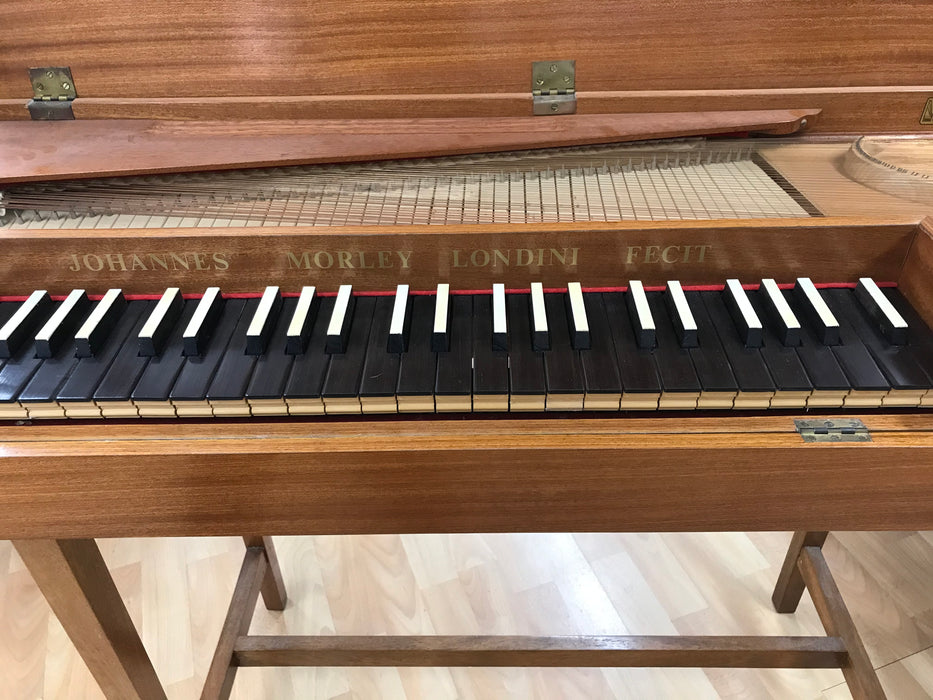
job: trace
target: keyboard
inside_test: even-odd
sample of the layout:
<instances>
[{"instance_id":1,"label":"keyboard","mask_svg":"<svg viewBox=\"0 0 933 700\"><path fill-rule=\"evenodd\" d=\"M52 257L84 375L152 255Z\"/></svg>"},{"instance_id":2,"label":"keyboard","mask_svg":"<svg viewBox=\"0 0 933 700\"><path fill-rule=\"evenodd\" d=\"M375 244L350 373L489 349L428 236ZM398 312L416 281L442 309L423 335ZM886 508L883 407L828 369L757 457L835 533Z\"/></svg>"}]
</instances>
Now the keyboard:
<instances>
[{"instance_id":1,"label":"keyboard","mask_svg":"<svg viewBox=\"0 0 933 700\"><path fill-rule=\"evenodd\" d=\"M225 295L217 286L191 296L174 287L157 297L135 297L113 288L98 296L76 289L62 299L39 289L24 299L0 301L0 419L265 416L390 413L805 409L933 406L933 333L896 288L864 277L853 283L815 285L806 277L785 285L768 278L752 285L733 278L718 286L691 287L672 280L662 287L647 287L635 279L615 289L590 289L575 281L560 289L546 289L536 282L528 289L452 290L444 283L429 291L413 291L405 284L385 293L356 293L349 284L327 294L310 286L286 292L274 286L254 295Z\"/></svg>"}]
</instances>

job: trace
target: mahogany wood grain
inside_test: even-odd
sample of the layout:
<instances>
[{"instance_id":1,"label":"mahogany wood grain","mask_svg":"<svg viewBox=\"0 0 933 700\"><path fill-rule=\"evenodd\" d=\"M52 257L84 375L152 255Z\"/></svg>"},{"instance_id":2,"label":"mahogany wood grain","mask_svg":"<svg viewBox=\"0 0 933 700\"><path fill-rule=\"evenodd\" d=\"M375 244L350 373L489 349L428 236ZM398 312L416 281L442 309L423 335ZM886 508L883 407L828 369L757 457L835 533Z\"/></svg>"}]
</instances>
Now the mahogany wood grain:
<instances>
[{"instance_id":1,"label":"mahogany wood grain","mask_svg":"<svg viewBox=\"0 0 933 700\"><path fill-rule=\"evenodd\" d=\"M236 642L235 656L240 666L346 666L545 667L643 667L820 668L839 668L845 660L846 652L841 639L833 637L701 636L585 636L539 637L499 635L493 636L244 636Z\"/></svg>"},{"instance_id":2,"label":"mahogany wood grain","mask_svg":"<svg viewBox=\"0 0 933 700\"><path fill-rule=\"evenodd\" d=\"M817 117L818 109L736 112L679 112L654 114L564 115L559 119L542 119L529 116L445 119L397 119L229 121L83 120L43 122L0 122L0 183L242 168L297 164L366 161L620 142L659 138L752 131L779 134L793 133Z\"/></svg>"},{"instance_id":3,"label":"mahogany wood grain","mask_svg":"<svg viewBox=\"0 0 933 700\"><path fill-rule=\"evenodd\" d=\"M258 0L194 0L167 6L128 0L37 3L33 0L8 0L0 5L0 26L7 27L0 59L0 96L28 98L31 93L25 70L30 66L71 66L79 95L87 97L188 96L391 95L401 90L415 94L529 92L532 60L576 59L577 90L597 91L707 89L760 89L902 85L919 85L929 81L929 38L933 33L933 19L925 0L884 3L867 0L789 1L763 4L746 0L669 0L648 3L637 0L592 0L584 4L550 0L475 0L439 3L386 0L322 0L310 6L299 0L283 0L273 6Z\"/></svg>"},{"instance_id":4,"label":"mahogany wood grain","mask_svg":"<svg viewBox=\"0 0 933 700\"><path fill-rule=\"evenodd\" d=\"M89 539L65 540L43 539L14 540L15 548L103 692L107 697L131 700L164 700L166 696L144 647L95 542Z\"/></svg>"},{"instance_id":5,"label":"mahogany wood grain","mask_svg":"<svg viewBox=\"0 0 933 700\"><path fill-rule=\"evenodd\" d=\"M640 433L624 418L590 420L578 417L556 419L325 421L212 423L208 426L115 424L67 432L55 440L42 439L54 426L13 426L0 429L0 538L47 537L223 535L247 532L328 534L442 532L928 529L933 523L933 431L921 415L889 431L872 429L872 443L805 444L787 416L749 418L746 430L740 417L705 432L689 432L684 418L642 419L656 429ZM762 424L783 429L770 432L753 428Z\"/></svg>"},{"instance_id":6,"label":"mahogany wood grain","mask_svg":"<svg viewBox=\"0 0 933 700\"><path fill-rule=\"evenodd\" d=\"M254 536L248 536L243 538L247 548L259 548L263 550L266 562L265 571L261 591L266 608L270 610L284 610L287 602L287 594L272 537Z\"/></svg>"},{"instance_id":7,"label":"mahogany wood grain","mask_svg":"<svg viewBox=\"0 0 933 700\"><path fill-rule=\"evenodd\" d=\"M345 119L493 117L527 117L533 111L529 93L428 95L411 94L326 96L312 95L266 97L109 97L105 98L79 97L72 103L76 119L259 120ZM819 109L821 118L808 122L806 134L837 133L913 133L929 131L933 126L919 124L919 116L933 90L931 85L838 88L815 88L750 90L644 90L596 92L584 90L577 92L577 114L598 114L797 109ZM27 99L0 99L0 120L28 120Z\"/></svg>"},{"instance_id":8,"label":"mahogany wood grain","mask_svg":"<svg viewBox=\"0 0 933 700\"><path fill-rule=\"evenodd\" d=\"M63 295L78 287L100 292L118 286L126 293L160 294L169 285L181 286L183 293L199 292L213 284L228 292L258 292L272 283L294 292L305 284L315 284L321 291L335 291L340 284L350 283L359 291L386 291L403 282L416 290L431 290L440 282L449 282L453 290L490 289L495 281L526 290L533 280L550 287L562 287L574 279L589 287L615 287L637 278L649 285L662 285L672 278L687 284L719 284L731 277L756 281L766 276L790 283L803 271L817 282L853 281L867 275L884 282L898 279L917 227L915 223L892 223L889 218L824 218L729 221L453 225L449 226L232 228L226 229L0 230L0 295L26 295L39 288Z\"/></svg>"},{"instance_id":9,"label":"mahogany wood grain","mask_svg":"<svg viewBox=\"0 0 933 700\"><path fill-rule=\"evenodd\" d=\"M848 657L847 662L842 667L843 674L854 700L884 700L885 695L853 621L835 582L820 548L815 546L804 546L797 563L818 614L828 635L840 637L844 642Z\"/></svg>"},{"instance_id":10,"label":"mahogany wood grain","mask_svg":"<svg viewBox=\"0 0 933 700\"><path fill-rule=\"evenodd\" d=\"M201 694L201 700L225 700L230 695L236 675L237 663L234 651L237 640L248 633L254 609L262 587L266 571L266 557L261 547L248 547L241 568L231 601Z\"/></svg>"},{"instance_id":11,"label":"mahogany wood grain","mask_svg":"<svg viewBox=\"0 0 933 700\"><path fill-rule=\"evenodd\" d=\"M912 305L929 325L933 325L933 215L924 219L920 224L916 235L911 246L901 274L898 279L899 288Z\"/></svg>"},{"instance_id":12,"label":"mahogany wood grain","mask_svg":"<svg viewBox=\"0 0 933 700\"><path fill-rule=\"evenodd\" d=\"M780 613L794 613L806 586L797 564L803 547L822 547L828 535L827 531L817 532L797 531L793 535L773 592L772 601L775 610Z\"/></svg>"}]
</instances>

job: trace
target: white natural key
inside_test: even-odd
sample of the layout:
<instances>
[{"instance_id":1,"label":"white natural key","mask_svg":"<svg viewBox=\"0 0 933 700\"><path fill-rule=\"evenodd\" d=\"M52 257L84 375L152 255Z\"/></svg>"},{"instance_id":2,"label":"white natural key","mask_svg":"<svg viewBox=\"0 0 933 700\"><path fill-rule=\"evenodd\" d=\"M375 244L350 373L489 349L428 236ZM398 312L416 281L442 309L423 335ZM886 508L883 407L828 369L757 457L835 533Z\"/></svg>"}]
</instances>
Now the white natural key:
<instances>
[{"instance_id":1,"label":"white natural key","mask_svg":"<svg viewBox=\"0 0 933 700\"><path fill-rule=\"evenodd\" d=\"M761 347L763 340L763 326L739 280L734 278L726 280L726 287L724 291L727 306L731 314L742 341L748 347Z\"/></svg>"},{"instance_id":2,"label":"white natural key","mask_svg":"<svg viewBox=\"0 0 933 700\"><path fill-rule=\"evenodd\" d=\"M591 344L590 333L581 283L577 282L569 282L567 288L567 302L570 312L569 316L572 346L576 350L589 349Z\"/></svg>"},{"instance_id":3,"label":"white natural key","mask_svg":"<svg viewBox=\"0 0 933 700\"><path fill-rule=\"evenodd\" d=\"M908 324L872 278L863 277L859 279L856 289L856 296L869 315L878 326L889 342L895 345L906 345L908 340Z\"/></svg>"},{"instance_id":4,"label":"white natural key","mask_svg":"<svg viewBox=\"0 0 933 700\"><path fill-rule=\"evenodd\" d=\"M327 330L325 345L325 350L329 353L345 353L352 314L352 285L340 285Z\"/></svg>"},{"instance_id":5,"label":"white natural key","mask_svg":"<svg viewBox=\"0 0 933 700\"><path fill-rule=\"evenodd\" d=\"M312 308L315 295L315 286L303 286L286 333L286 353L294 355L302 354L306 349L314 319Z\"/></svg>"},{"instance_id":6,"label":"white natural key","mask_svg":"<svg viewBox=\"0 0 933 700\"><path fill-rule=\"evenodd\" d=\"M493 331L492 345L494 350L507 350L508 346L506 305L504 284L498 283L493 285L492 303L493 325L492 331Z\"/></svg>"},{"instance_id":7,"label":"white natural key","mask_svg":"<svg viewBox=\"0 0 933 700\"><path fill-rule=\"evenodd\" d=\"M388 344L388 353L401 353L407 351L407 338L411 315L409 289L409 284L401 284L397 286L393 305L392 314L390 322Z\"/></svg>"},{"instance_id":8,"label":"white natural key","mask_svg":"<svg viewBox=\"0 0 933 700\"><path fill-rule=\"evenodd\" d=\"M539 282L533 282L531 286L530 302L531 306L533 350L538 351L547 351L550 347L548 325L546 313L543 285Z\"/></svg>"},{"instance_id":9,"label":"white natural key","mask_svg":"<svg viewBox=\"0 0 933 700\"><path fill-rule=\"evenodd\" d=\"M656 328L655 323L642 282L638 280L629 280L629 292L626 297L638 346L643 349L650 349L655 347L656 341Z\"/></svg>"},{"instance_id":10,"label":"white natural key","mask_svg":"<svg viewBox=\"0 0 933 700\"><path fill-rule=\"evenodd\" d=\"M798 278L795 285L794 290L800 308L803 312L809 325L814 331L820 342L824 345L838 345L841 341L841 331L838 321L814 285L810 278Z\"/></svg>"},{"instance_id":11,"label":"white natural key","mask_svg":"<svg viewBox=\"0 0 933 700\"><path fill-rule=\"evenodd\" d=\"M246 354L257 355L264 353L282 303L282 298L278 286L267 286L262 296L248 327L246 335Z\"/></svg>"},{"instance_id":12,"label":"white natural key","mask_svg":"<svg viewBox=\"0 0 933 700\"><path fill-rule=\"evenodd\" d=\"M760 289L764 294L767 307L776 323L776 334L784 346L795 346L801 344L801 325L775 280L771 278L761 279Z\"/></svg>"},{"instance_id":13,"label":"white natural key","mask_svg":"<svg viewBox=\"0 0 933 700\"><path fill-rule=\"evenodd\" d=\"M435 309L432 334L432 348L434 352L446 352L449 348L449 338L450 306L449 299L450 285L446 283L437 284L435 300Z\"/></svg>"},{"instance_id":14,"label":"white natural key","mask_svg":"<svg viewBox=\"0 0 933 700\"><path fill-rule=\"evenodd\" d=\"M681 347L687 348L698 347L699 341L696 321L680 282L675 280L667 282L667 297L672 310L671 314Z\"/></svg>"}]
</instances>

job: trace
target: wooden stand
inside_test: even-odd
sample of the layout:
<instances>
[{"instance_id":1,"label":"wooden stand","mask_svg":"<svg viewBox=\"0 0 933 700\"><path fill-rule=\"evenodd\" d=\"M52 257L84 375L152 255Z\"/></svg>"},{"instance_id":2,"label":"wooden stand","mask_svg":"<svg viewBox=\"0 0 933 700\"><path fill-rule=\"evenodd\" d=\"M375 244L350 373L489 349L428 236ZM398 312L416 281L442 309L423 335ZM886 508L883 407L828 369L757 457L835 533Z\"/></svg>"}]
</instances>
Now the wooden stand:
<instances>
[{"instance_id":1,"label":"wooden stand","mask_svg":"<svg viewBox=\"0 0 933 700\"><path fill-rule=\"evenodd\" d=\"M772 598L777 612L794 612L805 587L809 592L826 631L826 637L764 636L579 636L547 637L519 636L310 636L249 635L249 627L260 592L268 610L284 610L286 595L272 540L268 537L245 537L246 553L201 696L203 700L228 698L240 666L310 666L638 667L840 668L855 700L885 697L856 629L820 549L828 532L798 532L794 534ZM107 697L118 698L162 699L166 697L93 539L76 540L17 540L15 546Z\"/></svg>"}]
</instances>

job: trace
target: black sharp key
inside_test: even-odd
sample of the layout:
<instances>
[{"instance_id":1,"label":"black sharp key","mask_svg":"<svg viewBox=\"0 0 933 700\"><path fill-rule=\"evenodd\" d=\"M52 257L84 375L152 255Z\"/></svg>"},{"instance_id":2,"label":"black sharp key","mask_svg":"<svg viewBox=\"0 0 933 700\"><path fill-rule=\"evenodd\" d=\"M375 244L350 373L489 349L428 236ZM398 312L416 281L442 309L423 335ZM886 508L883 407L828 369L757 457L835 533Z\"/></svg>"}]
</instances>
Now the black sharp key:
<instances>
[{"instance_id":1,"label":"black sharp key","mask_svg":"<svg viewBox=\"0 0 933 700\"><path fill-rule=\"evenodd\" d=\"M68 343L59 343L53 356L44 360L25 387L20 392L18 400L24 403L36 403L51 404L57 401L59 387L63 384L81 360L75 357L73 347Z\"/></svg>"},{"instance_id":2,"label":"black sharp key","mask_svg":"<svg viewBox=\"0 0 933 700\"><path fill-rule=\"evenodd\" d=\"M286 352L288 342L287 331L298 302L298 298L286 298L283 303L281 312L273 329L265 353L258 358L245 394L248 399L267 400L283 398L285 387L295 356Z\"/></svg>"},{"instance_id":3,"label":"black sharp key","mask_svg":"<svg viewBox=\"0 0 933 700\"><path fill-rule=\"evenodd\" d=\"M165 345L170 334L177 324L181 314L184 303L180 289L176 287L171 287L166 289L139 333L138 338L139 355L147 357L151 357L160 354Z\"/></svg>"},{"instance_id":4,"label":"black sharp key","mask_svg":"<svg viewBox=\"0 0 933 700\"><path fill-rule=\"evenodd\" d=\"M428 296L415 296L412 302L411 329L408 350L402 354L396 391L399 402L399 410L405 410L405 396L433 396L436 380L436 354L432 348L434 309L433 297Z\"/></svg>"},{"instance_id":5,"label":"black sharp key","mask_svg":"<svg viewBox=\"0 0 933 700\"><path fill-rule=\"evenodd\" d=\"M249 299L245 304L230 340L205 394L208 401L235 401L244 400L246 391L257 356L246 351L249 344L249 332L261 300Z\"/></svg>"},{"instance_id":6,"label":"black sharp key","mask_svg":"<svg viewBox=\"0 0 933 700\"><path fill-rule=\"evenodd\" d=\"M578 351L573 348L570 326L565 311L565 294L550 293L543 296L547 314L550 319L549 333L550 337L550 349L544 353L544 360L548 408L554 407L567 409L572 408L583 408L582 401L585 391L585 379ZM564 405L552 396L563 394L580 395L580 404Z\"/></svg>"},{"instance_id":7,"label":"black sharp key","mask_svg":"<svg viewBox=\"0 0 933 700\"><path fill-rule=\"evenodd\" d=\"M113 329L97 350L93 356L81 358L59 391L58 401L69 402L89 402L93 399L94 393L109 369L123 345L128 342L136 349L135 335L130 339L131 332L138 333L141 323L141 317L151 311L153 303L148 301L132 301L126 303L126 307Z\"/></svg>"},{"instance_id":8,"label":"black sharp key","mask_svg":"<svg viewBox=\"0 0 933 700\"><path fill-rule=\"evenodd\" d=\"M735 393L740 389L730 365L729 360L703 302L700 292L692 291L684 294L684 301L690 308L696 328L696 347L689 347L688 351L693 361L696 373L704 392ZM679 337L679 326L676 321L677 313L672 313L672 324ZM671 303L667 311L671 312Z\"/></svg>"},{"instance_id":9,"label":"black sharp key","mask_svg":"<svg viewBox=\"0 0 933 700\"><path fill-rule=\"evenodd\" d=\"M134 336L137 340L142 329L151 317L153 310L158 304L150 301L132 330L128 339L120 348L113 362L95 390L92 399L96 401L128 402L139 378L145 369L152 357L139 354L139 342L133 342ZM103 415L107 415L105 407Z\"/></svg>"},{"instance_id":10,"label":"black sharp key","mask_svg":"<svg viewBox=\"0 0 933 700\"><path fill-rule=\"evenodd\" d=\"M759 348L762 343L762 323L748 301L747 294L738 279L728 279L722 294L725 305L733 321L743 345L750 348Z\"/></svg>"},{"instance_id":11,"label":"black sharp key","mask_svg":"<svg viewBox=\"0 0 933 700\"><path fill-rule=\"evenodd\" d=\"M866 391L883 391L891 387L866 348L861 342L852 328L845 320L837 317L826 303L821 293L819 298L826 306L825 311L836 325L828 325L830 335L835 335L839 343L827 346L832 352L833 356L844 373L850 389ZM802 322L804 332L805 346L807 337L816 338L816 342L822 343L828 326L824 322L811 323L812 317ZM792 307L798 314L798 318L806 316L808 312L801 312L801 308L806 309L812 307L810 303L797 296L792 298ZM817 386L817 380L805 361L805 366L812 382Z\"/></svg>"},{"instance_id":12,"label":"black sharp key","mask_svg":"<svg viewBox=\"0 0 933 700\"><path fill-rule=\"evenodd\" d=\"M347 351L348 341L352 320L354 316L354 306L357 298L352 295L352 285L340 285L330 317L328 321L326 351L333 354L340 354Z\"/></svg>"},{"instance_id":13,"label":"black sharp key","mask_svg":"<svg viewBox=\"0 0 933 700\"><path fill-rule=\"evenodd\" d=\"M387 334L387 351L391 353L400 353L405 352L408 346L408 339L410 334L412 301L409 292L409 284L398 285L389 313L390 321Z\"/></svg>"},{"instance_id":14,"label":"black sharp key","mask_svg":"<svg viewBox=\"0 0 933 700\"><path fill-rule=\"evenodd\" d=\"M827 301L837 317L843 316L852 326L859 338L866 346L893 389L917 390L929 388L929 380L925 372L904 345L892 345L879 326L872 313L860 307L855 295L850 289L827 289Z\"/></svg>"},{"instance_id":15,"label":"black sharp key","mask_svg":"<svg viewBox=\"0 0 933 700\"><path fill-rule=\"evenodd\" d=\"M884 288L883 292L895 308L907 322L910 329L909 343L907 347L914 358L924 369L929 379L933 384L933 332L920 315L907 301L897 288Z\"/></svg>"},{"instance_id":16,"label":"black sharp key","mask_svg":"<svg viewBox=\"0 0 933 700\"><path fill-rule=\"evenodd\" d=\"M535 351L546 351L550 349L550 338L548 320L548 315L542 283L537 282L531 284L530 302L530 318L532 333L532 346Z\"/></svg>"},{"instance_id":17,"label":"black sharp key","mask_svg":"<svg viewBox=\"0 0 933 700\"><path fill-rule=\"evenodd\" d=\"M654 353L664 393L698 393L703 389L694 367L689 349L681 348L672 324L664 310L663 292L649 292L647 298L656 328L657 346Z\"/></svg>"},{"instance_id":18,"label":"black sharp key","mask_svg":"<svg viewBox=\"0 0 933 700\"><path fill-rule=\"evenodd\" d=\"M331 355L326 352L327 326L335 301L335 297L324 297L319 300L320 305L309 333L308 345L303 353L295 356L291 372L286 384L284 394L286 400L301 400L320 399L324 381L330 361Z\"/></svg>"},{"instance_id":19,"label":"black sharp key","mask_svg":"<svg viewBox=\"0 0 933 700\"><path fill-rule=\"evenodd\" d=\"M709 318L716 330L738 385L740 393L736 400L736 405L740 406L743 400L742 393L763 393L776 391L774 382L757 347L748 346L737 328L723 295L714 292L705 294L700 294L699 298L704 302ZM763 327L758 326L758 343L761 344ZM757 317L749 302L749 308L754 316Z\"/></svg>"},{"instance_id":20,"label":"black sharp key","mask_svg":"<svg viewBox=\"0 0 933 700\"><path fill-rule=\"evenodd\" d=\"M7 359L15 355L21 346L33 340L36 332L52 313L53 303L47 291L35 291L24 301L9 319L0 326L0 358Z\"/></svg>"},{"instance_id":21,"label":"black sharp key","mask_svg":"<svg viewBox=\"0 0 933 700\"><path fill-rule=\"evenodd\" d=\"M763 321L763 344L760 353L773 379L777 392L809 392L814 388L809 379L796 349L802 342L801 327L798 325L794 334L796 342L789 345L782 340L787 337L788 328L785 323L777 318L769 317L765 310L773 306L764 288L758 291L749 293L749 299ZM777 395L771 405L780 402L780 395ZM779 288L777 293L784 294Z\"/></svg>"},{"instance_id":22,"label":"black sharp key","mask_svg":"<svg viewBox=\"0 0 933 700\"><path fill-rule=\"evenodd\" d=\"M361 404L369 397L380 398L394 397L398 380L400 357L398 353L389 350L387 346L392 313L396 300L391 297L377 297L366 351L360 390Z\"/></svg>"},{"instance_id":23,"label":"black sharp key","mask_svg":"<svg viewBox=\"0 0 933 700\"><path fill-rule=\"evenodd\" d=\"M353 398L359 396L361 381L367 346L375 308L376 297L366 296L357 299L353 309L349 333L346 337L346 352L331 354L331 360L324 383L322 394L326 406L329 398Z\"/></svg>"},{"instance_id":24,"label":"black sharp key","mask_svg":"<svg viewBox=\"0 0 933 700\"><path fill-rule=\"evenodd\" d=\"M432 347L435 352L448 352L450 345L450 327L452 310L451 306L449 284L443 283L437 285L434 310L434 321L432 333Z\"/></svg>"},{"instance_id":25,"label":"black sharp key","mask_svg":"<svg viewBox=\"0 0 933 700\"><path fill-rule=\"evenodd\" d=\"M28 383L43 362L42 358L36 357L34 346L26 341L16 344L17 349L13 356L0 361L2 363L0 371L0 403L11 403L16 401L21 391ZM9 302L15 311L22 307L22 303L14 302ZM58 302L53 302L52 314Z\"/></svg>"},{"instance_id":26,"label":"black sharp key","mask_svg":"<svg viewBox=\"0 0 933 700\"><path fill-rule=\"evenodd\" d=\"M640 348L633 333L633 325L630 318L625 294L618 292L609 292L601 294L611 332L617 365L623 394L660 394L661 386L656 360L651 351Z\"/></svg>"},{"instance_id":27,"label":"black sharp key","mask_svg":"<svg viewBox=\"0 0 933 700\"><path fill-rule=\"evenodd\" d=\"M104 346L111 333L117 326L127 307L127 302L120 289L111 289L106 292L101 300L96 303L90 314L75 334L75 353L77 357L82 358L90 357L97 354Z\"/></svg>"},{"instance_id":28,"label":"black sharp key","mask_svg":"<svg viewBox=\"0 0 933 700\"><path fill-rule=\"evenodd\" d=\"M908 325L906 321L897 311L874 281L870 278L860 278L854 294L865 311L885 338L893 345L905 345L908 341Z\"/></svg>"},{"instance_id":29,"label":"black sharp key","mask_svg":"<svg viewBox=\"0 0 933 700\"><path fill-rule=\"evenodd\" d=\"M246 343L245 352L250 355L260 355L264 353L282 307L282 298L278 286L269 286L265 290L255 310L252 314L246 333Z\"/></svg>"},{"instance_id":30,"label":"black sharp key","mask_svg":"<svg viewBox=\"0 0 933 700\"><path fill-rule=\"evenodd\" d=\"M84 290L73 290L55 310L46 323L37 332L35 338L35 351L37 357L50 358L58 354L60 348L71 343L79 326L83 324L92 307L91 303Z\"/></svg>"},{"instance_id":31,"label":"black sharp key","mask_svg":"<svg viewBox=\"0 0 933 700\"><path fill-rule=\"evenodd\" d=\"M199 354L187 356L168 398L173 401L202 401L206 399L207 391L240 319L245 305L245 299L225 299L221 307L219 320L205 347L199 339Z\"/></svg>"},{"instance_id":32,"label":"black sharp key","mask_svg":"<svg viewBox=\"0 0 933 700\"><path fill-rule=\"evenodd\" d=\"M511 327L509 349L509 371L512 402L516 396L529 395L540 395L543 399L546 394L546 380L544 370L543 352L534 351L533 344L530 295L524 294L509 294L506 299L509 321Z\"/></svg>"},{"instance_id":33,"label":"black sharp key","mask_svg":"<svg viewBox=\"0 0 933 700\"><path fill-rule=\"evenodd\" d=\"M586 400L598 402L599 396L615 395L615 406L618 407L618 402L622 392L622 386L616 361L611 332L601 293L584 293L583 297L590 334L590 347L579 352L584 377ZM607 408L608 406L599 404L595 407Z\"/></svg>"},{"instance_id":34,"label":"black sharp key","mask_svg":"<svg viewBox=\"0 0 933 700\"><path fill-rule=\"evenodd\" d=\"M483 396L507 397L509 390L509 360L507 350L494 349L493 336L493 296L488 294L473 295L473 333L473 381L474 407L478 410L484 409ZM503 345L508 346L508 336L501 339ZM496 409L501 408L499 401L494 399ZM503 410L508 410L507 398Z\"/></svg>"},{"instance_id":35,"label":"black sharp key","mask_svg":"<svg viewBox=\"0 0 933 700\"><path fill-rule=\"evenodd\" d=\"M184 348L183 352L185 356L198 356L204 354L221 316L225 304L218 287L209 287L198 302L193 315L183 333Z\"/></svg>"},{"instance_id":36,"label":"black sharp key","mask_svg":"<svg viewBox=\"0 0 933 700\"><path fill-rule=\"evenodd\" d=\"M628 292L625 296L629 316L638 346L643 349L652 349L657 345L656 332L656 323L652 315L642 283L637 280L630 280Z\"/></svg>"},{"instance_id":37,"label":"black sharp key","mask_svg":"<svg viewBox=\"0 0 933 700\"><path fill-rule=\"evenodd\" d=\"M697 323L690 305L680 283L676 281L668 281L665 293L665 299L667 303L667 309L674 326L680 346L686 348L698 347L699 343Z\"/></svg>"},{"instance_id":38,"label":"black sharp key","mask_svg":"<svg viewBox=\"0 0 933 700\"><path fill-rule=\"evenodd\" d=\"M757 300L753 305L764 326L770 328L770 333L782 344L786 346L798 346L801 341L801 323L791 308L786 297L773 278L766 278L761 281L759 292L749 294L749 298Z\"/></svg>"},{"instance_id":39,"label":"black sharp key","mask_svg":"<svg viewBox=\"0 0 933 700\"><path fill-rule=\"evenodd\" d=\"M131 394L132 401L163 402L168 406L169 395L179 373L185 362L183 333L190 321L198 304L198 300L184 300L179 321L170 333L160 355L151 358Z\"/></svg>"},{"instance_id":40,"label":"black sharp key","mask_svg":"<svg viewBox=\"0 0 933 700\"><path fill-rule=\"evenodd\" d=\"M315 295L315 286L304 286L301 291L296 304L290 314L289 323L285 332L286 338L286 353L293 355L298 355L305 352L316 317L320 307L320 298Z\"/></svg>"},{"instance_id":41,"label":"black sharp key","mask_svg":"<svg viewBox=\"0 0 933 700\"><path fill-rule=\"evenodd\" d=\"M457 396L466 397L464 410L469 410L470 396L472 389L472 352L474 343L473 334L473 297L468 295L449 295L447 313L448 319L446 336L450 339L445 350L437 351L437 374L435 392L438 410L443 410L445 405L445 397ZM436 324L434 336L436 341Z\"/></svg>"},{"instance_id":42,"label":"black sharp key","mask_svg":"<svg viewBox=\"0 0 933 700\"><path fill-rule=\"evenodd\" d=\"M838 345L841 341L839 324L826 305L820 292L813 284L809 278L798 278L793 289L792 296L793 302L792 307L796 312L801 324L809 328L822 345L831 346Z\"/></svg>"}]
</instances>

